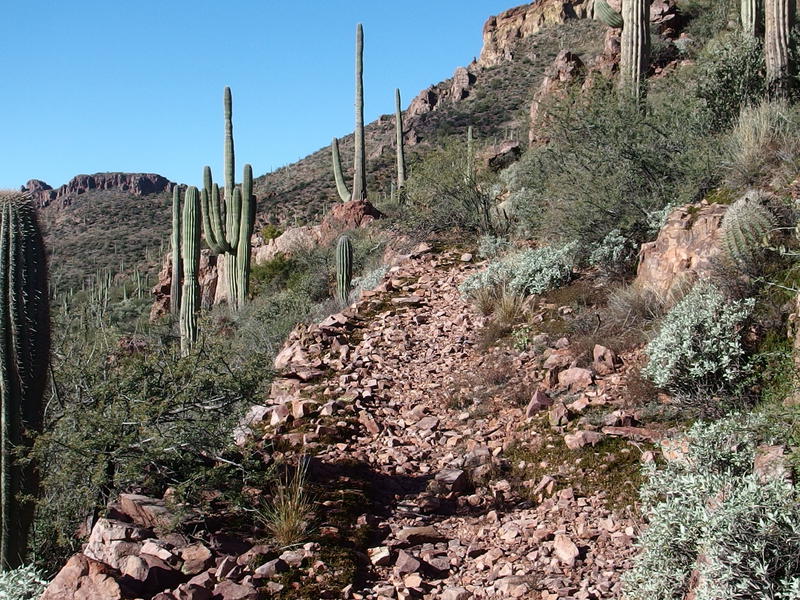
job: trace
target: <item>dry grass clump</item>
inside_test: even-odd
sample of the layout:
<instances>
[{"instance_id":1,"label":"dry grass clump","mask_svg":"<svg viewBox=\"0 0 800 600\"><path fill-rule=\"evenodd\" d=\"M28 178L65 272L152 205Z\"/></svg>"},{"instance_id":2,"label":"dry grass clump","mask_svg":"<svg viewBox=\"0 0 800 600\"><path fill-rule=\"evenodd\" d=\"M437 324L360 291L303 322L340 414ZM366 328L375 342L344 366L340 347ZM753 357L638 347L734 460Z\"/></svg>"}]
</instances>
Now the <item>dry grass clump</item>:
<instances>
[{"instance_id":1,"label":"dry grass clump","mask_svg":"<svg viewBox=\"0 0 800 600\"><path fill-rule=\"evenodd\" d=\"M272 535L277 543L282 547L294 546L304 541L309 529L309 520L312 512L313 500L310 496L307 489L307 463L303 460L292 477L288 476L278 483L272 500L263 510L258 512L259 518Z\"/></svg>"}]
</instances>

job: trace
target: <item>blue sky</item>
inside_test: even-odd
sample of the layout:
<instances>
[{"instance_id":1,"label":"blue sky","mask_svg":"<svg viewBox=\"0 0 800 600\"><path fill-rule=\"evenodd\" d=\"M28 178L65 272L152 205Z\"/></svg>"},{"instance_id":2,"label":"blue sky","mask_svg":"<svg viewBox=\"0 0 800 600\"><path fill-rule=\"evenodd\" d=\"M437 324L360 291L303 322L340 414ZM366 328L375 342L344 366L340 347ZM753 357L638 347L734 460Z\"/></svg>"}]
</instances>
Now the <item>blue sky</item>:
<instances>
[{"instance_id":1,"label":"blue sky","mask_svg":"<svg viewBox=\"0 0 800 600\"><path fill-rule=\"evenodd\" d=\"M233 88L234 128L238 163L251 162L257 176L295 160L329 143L330 137L344 135L353 129L353 48L356 22L363 22L365 34L365 114L367 122L392 111L394 87L402 89L404 107L423 88L450 76L456 67L470 62L481 51L481 27L487 18L515 5L514 0L408 0L404 2L370 1L172 0L30 0L6 3L3 10L3 32L0 36L0 70L6 83L0 101L0 188L15 188L31 178L40 178L57 187L76 174L104 171L156 172L182 183L199 184L205 163L221 174L223 125L222 94L225 84Z\"/></svg>"}]
</instances>

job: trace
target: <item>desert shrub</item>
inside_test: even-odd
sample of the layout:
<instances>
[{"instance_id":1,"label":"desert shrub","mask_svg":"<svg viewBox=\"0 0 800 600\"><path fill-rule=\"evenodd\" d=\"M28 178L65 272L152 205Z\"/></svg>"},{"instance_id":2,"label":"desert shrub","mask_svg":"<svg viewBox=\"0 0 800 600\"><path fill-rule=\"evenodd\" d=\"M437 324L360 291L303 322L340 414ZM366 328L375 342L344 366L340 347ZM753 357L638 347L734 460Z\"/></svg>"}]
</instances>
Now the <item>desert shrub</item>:
<instances>
[{"instance_id":1,"label":"desert shrub","mask_svg":"<svg viewBox=\"0 0 800 600\"><path fill-rule=\"evenodd\" d=\"M486 174L475 169L469 160L465 142L451 142L434 151L415 167L407 183L407 202L405 219L413 228L431 231L439 231L454 228L491 233L502 232L503 222L497 218L494 199L489 192L490 184Z\"/></svg>"},{"instance_id":2,"label":"desert shrub","mask_svg":"<svg viewBox=\"0 0 800 600\"><path fill-rule=\"evenodd\" d=\"M480 237L477 252L479 257L486 259L495 258L511 249L511 244L507 239L489 234L485 234Z\"/></svg>"},{"instance_id":3,"label":"desert shrub","mask_svg":"<svg viewBox=\"0 0 800 600\"><path fill-rule=\"evenodd\" d=\"M746 374L745 351L741 343L741 328L754 306L754 300L730 301L710 283L700 282L666 315L655 338L649 343L646 349L649 361L643 370L644 374L658 385L675 391L692 390L701 385L710 387L729 386L738 382Z\"/></svg>"},{"instance_id":4,"label":"desert shrub","mask_svg":"<svg viewBox=\"0 0 800 600\"><path fill-rule=\"evenodd\" d=\"M684 598L694 571L698 572L696 594L697 600L713 600L719 598L791 598L800 577L800 512L794 487L780 478L763 482L752 472L756 449L762 443L775 443L784 432L765 418L735 416L712 423L697 423L687 432L684 456L660 466L646 465L648 478L641 490L643 512L649 524L639 539L640 553L633 568L624 576L625 597L634 600L678 600Z\"/></svg>"},{"instance_id":5,"label":"desert shrub","mask_svg":"<svg viewBox=\"0 0 800 600\"><path fill-rule=\"evenodd\" d=\"M48 583L43 574L32 565L25 565L16 569L4 571L0 572L0 598L7 600L37 600L44 591Z\"/></svg>"},{"instance_id":6,"label":"desert shrub","mask_svg":"<svg viewBox=\"0 0 800 600\"><path fill-rule=\"evenodd\" d=\"M546 247L519 252L491 262L486 268L469 276L458 288L465 297L482 288L499 288L504 287L510 292L519 296L527 296L541 294L565 283L571 278L578 243L571 243L558 247Z\"/></svg>"},{"instance_id":7,"label":"desert shrub","mask_svg":"<svg viewBox=\"0 0 800 600\"><path fill-rule=\"evenodd\" d=\"M707 115L709 126L714 129L725 128L737 119L741 110L753 104L758 104L765 95L765 65L763 47L760 40L739 32L724 35L710 42L699 58L692 81L694 95L701 100L703 108Z\"/></svg>"},{"instance_id":8,"label":"desert shrub","mask_svg":"<svg viewBox=\"0 0 800 600\"><path fill-rule=\"evenodd\" d=\"M279 227L271 223L269 223L263 227L260 232L262 237L265 242L267 242L280 236L283 232Z\"/></svg>"},{"instance_id":9,"label":"desert shrub","mask_svg":"<svg viewBox=\"0 0 800 600\"><path fill-rule=\"evenodd\" d=\"M800 112L783 101L768 101L755 106L744 107L734 128L726 137L724 146L725 152L723 164L725 176L725 185L734 190L742 191L755 187L771 186L780 187L792 182L800 165Z\"/></svg>"},{"instance_id":10,"label":"desert shrub","mask_svg":"<svg viewBox=\"0 0 800 600\"><path fill-rule=\"evenodd\" d=\"M598 268L606 273L623 274L630 272L638 256L638 244L626 236L618 229L612 229L604 239L593 247L588 259L589 264Z\"/></svg>"},{"instance_id":11,"label":"desert shrub","mask_svg":"<svg viewBox=\"0 0 800 600\"><path fill-rule=\"evenodd\" d=\"M360 276L353 278L352 282L353 292L353 297L357 298L362 291L373 289L381 282L388 271L388 267L382 266L371 270Z\"/></svg>"},{"instance_id":12,"label":"desert shrub","mask_svg":"<svg viewBox=\"0 0 800 600\"><path fill-rule=\"evenodd\" d=\"M646 113L618 102L612 88L598 83L591 91L574 94L542 104L541 109L547 113L540 135L550 140L548 144L535 147L523 155L519 178L525 190L524 198L517 201L514 210L529 233L549 239L578 240L587 245L600 244L614 230L621 231L636 244L651 238L653 218L668 206L700 197L716 183L715 149L701 134L695 109L691 101L676 102L674 90L662 93Z\"/></svg>"}]
</instances>

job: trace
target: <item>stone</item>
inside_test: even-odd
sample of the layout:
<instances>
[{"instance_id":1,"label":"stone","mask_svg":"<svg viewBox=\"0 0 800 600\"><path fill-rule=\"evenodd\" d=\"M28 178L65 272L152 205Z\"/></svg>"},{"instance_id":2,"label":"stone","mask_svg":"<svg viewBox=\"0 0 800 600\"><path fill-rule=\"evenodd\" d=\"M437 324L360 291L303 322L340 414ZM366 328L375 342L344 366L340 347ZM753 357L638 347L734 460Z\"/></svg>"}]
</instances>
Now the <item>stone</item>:
<instances>
[{"instance_id":1,"label":"stone","mask_svg":"<svg viewBox=\"0 0 800 600\"><path fill-rule=\"evenodd\" d=\"M107 565L80 554L73 556L50 583L39 600L121 600L126 597L116 580L118 572Z\"/></svg>"},{"instance_id":2,"label":"stone","mask_svg":"<svg viewBox=\"0 0 800 600\"><path fill-rule=\"evenodd\" d=\"M269 561L256 568L254 572L254 577L266 579L272 578L278 574L285 572L289 569L289 565L283 560L278 558Z\"/></svg>"},{"instance_id":3,"label":"stone","mask_svg":"<svg viewBox=\"0 0 800 600\"><path fill-rule=\"evenodd\" d=\"M756 448L754 463L754 473L761 483L766 483L772 480L782 480L789 481L791 478L791 472L788 466L784 445L761 445Z\"/></svg>"},{"instance_id":4,"label":"stone","mask_svg":"<svg viewBox=\"0 0 800 600\"><path fill-rule=\"evenodd\" d=\"M368 555L371 563L376 566L388 566L391 562L391 550L386 546L381 546L368 549Z\"/></svg>"},{"instance_id":5,"label":"stone","mask_svg":"<svg viewBox=\"0 0 800 600\"><path fill-rule=\"evenodd\" d=\"M527 406L525 413L527 418L529 419L533 417L541 411L547 409L553 404L553 400L545 392L538 388L533 394L530 401Z\"/></svg>"},{"instance_id":6,"label":"stone","mask_svg":"<svg viewBox=\"0 0 800 600\"><path fill-rule=\"evenodd\" d=\"M216 600L258 600L259 596L257 590L251 585L247 583L238 583L228 580L219 583L214 587L213 598Z\"/></svg>"},{"instance_id":7,"label":"stone","mask_svg":"<svg viewBox=\"0 0 800 600\"><path fill-rule=\"evenodd\" d=\"M211 590L197 585L185 583L178 586L173 593L176 600L213 600L213 594Z\"/></svg>"},{"instance_id":8,"label":"stone","mask_svg":"<svg viewBox=\"0 0 800 600\"><path fill-rule=\"evenodd\" d=\"M473 597L471 593L462 587L449 587L441 593L441 597L440 595L441 600L469 600Z\"/></svg>"},{"instance_id":9,"label":"stone","mask_svg":"<svg viewBox=\"0 0 800 600\"><path fill-rule=\"evenodd\" d=\"M554 552L556 556L562 564L569 567L573 567L576 559L580 553L578 548L569 537L563 534L557 534L553 543L554 545Z\"/></svg>"},{"instance_id":10,"label":"stone","mask_svg":"<svg viewBox=\"0 0 800 600\"><path fill-rule=\"evenodd\" d=\"M577 85L582 84L586 77L587 70L583 62L578 55L566 49L562 49L545 72L545 76L539 85L529 109L529 117L530 127L528 136L530 145L540 144L549 142L547 137L540 134L548 118L546 111L541 111L541 105L558 97L562 97L567 94L569 90Z\"/></svg>"},{"instance_id":11,"label":"stone","mask_svg":"<svg viewBox=\"0 0 800 600\"><path fill-rule=\"evenodd\" d=\"M548 414L549 421L551 428L556 429L567 425L569 421L568 411L566 407L561 401L552 406Z\"/></svg>"},{"instance_id":12,"label":"stone","mask_svg":"<svg viewBox=\"0 0 800 600\"><path fill-rule=\"evenodd\" d=\"M399 575L413 573L419 570L421 566L421 562L403 550L399 550L395 563L395 572Z\"/></svg>"},{"instance_id":13,"label":"stone","mask_svg":"<svg viewBox=\"0 0 800 600\"><path fill-rule=\"evenodd\" d=\"M565 443L570 450L576 450L584 447L588 445L594 446L604 438L603 434L598 432L581 430L574 433L565 435L564 438Z\"/></svg>"},{"instance_id":14,"label":"stone","mask_svg":"<svg viewBox=\"0 0 800 600\"><path fill-rule=\"evenodd\" d=\"M85 556L108 565L115 569L119 570L124 559L131 555L138 555L143 541L153 536L149 531L130 524L100 517L93 528L84 551Z\"/></svg>"},{"instance_id":15,"label":"stone","mask_svg":"<svg viewBox=\"0 0 800 600\"><path fill-rule=\"evenodd\" d=\"M404 528L397 533L397 539L412 546L428 543L436 543L446 541L447 538L440 533L434 526L423 526L421 527L408 527Z\"/></svg>"},{"instance_id":16,"label":"stone","mask_svg":"<svg viewBox=\"0 0 800 600\"><path fill-rule=\"evenodd\" d=\"M119 504L122 511L132 519L135 524L148 529L168 528L172 525L173 517L166 507L164 500L135 494L120 494L119 499Z\"/></svg>"},{"instance_id":17,"label":"stone","mask_svg":"<svg viewBox=\"0 0 800 600\"><path fill-rule=\"evenodd\" d=\"M643 289L649 289L662 298L669 298L699 278L711 275L715 258L721 253L721 231L722 221L728 207L721 204L700 205L690 204L678 208L671 212L654 242L646 243L641 246L639 263L634 284Z\"/></svg>"},{"instance_id":18,"label":"stone","mask_svg":"<svg viewBox=\"0 0 800 600\"><path fill-rule=\"evenodd\" d=\"M558 381L559 385L572 391L577 391L585 389L594 384L594 376L591 370L578 367L572 367L561 372L558 376Z\"/></svg>"},{"instance_id":19,"label":"stone","mask_svg":"<svg viewBox=\"0 0 800 600\"><path fill-rule=\"evenodd\" d=\"M213 553L203 544L199 542L185 547L179 551L179 555L184 562L180 570L186 575L193 576L209 568L214 565Z\"/></svg>"},{"instance_id":20,"label":"stone","mask_svg":"<svg viewBox=\"0 0 800 600\"><path fill-rule=\"evenodd\" d=\"M469 479L465 471L457 469L446 469L439 472L435 477L435 481L445 488L448 492L458 494L466 492L469 488Z\"/></svg>"},{"instance_id":21,"label":"stone","mask_svg":"<svg viewBox=\"0 0 800 600\"><path fill-rule=\"evenodd\" d=\"M614 351L604 346L597 344L593 350L593 367L596 372L601 375L606 375L616 372L622 364L622 361Z\"/></svg>"}]
</instances>

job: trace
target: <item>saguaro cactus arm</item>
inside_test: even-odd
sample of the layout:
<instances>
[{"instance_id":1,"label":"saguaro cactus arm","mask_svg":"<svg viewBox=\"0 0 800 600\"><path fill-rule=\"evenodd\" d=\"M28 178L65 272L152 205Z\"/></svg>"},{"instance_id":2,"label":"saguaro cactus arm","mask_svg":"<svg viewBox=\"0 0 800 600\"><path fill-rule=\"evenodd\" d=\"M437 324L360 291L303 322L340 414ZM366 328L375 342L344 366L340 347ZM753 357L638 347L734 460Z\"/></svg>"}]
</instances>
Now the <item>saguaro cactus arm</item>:
<instances>
[{"instance_id":1,"label":"saguaro cactus arm","mask_svg":"<svg viewBox=\"0 0 800 600\"><path fill-rule=\"evenodd\" d=\"M763 21L764 11L763 0L741 0L740 12L742 28L745 33L754 37L759 36L763 31Z\"/></svg>"},{"instance_id":2,"label":"saguaro cactus arm","mask_svg":"<svg viewBox=\"0 0 800 600\"><path fill-rule=\"evenodd\" d=\"M170 288L170 311L173 317L178 316L180 304L181 280L182 275L181 252L181 215L180 188L176 185L173 189L171 246L172 256L171 260L172 266L172 276Z\"/></svg>"},{"instance_id":3,"label":"saguaro cactus arm","mask_svg":"<svg viewBox=\"0 0 800 600\"><path fill-rule=\"evenodd\" d=\"M646 93L645 78L649 62L649 0L623 0L622 7L622 16L624 23L621 39L620 74L620 85L623 96L631 99L638 105Z\"/></svg>"},{"instance_id":4,"label":"saguaro cactus arm","mask_svg":"<svg viewBox=\"0 0 800 600\"><path fill-rule=\"evenodd\" d=\"M796 5L795 0L765 0L765 50L768 88L774 97L787 97L790 89L792 66L790 60L789 39L794 20Z\"/></svg>"},{"instance_id":5,"label":"saguaro cactus arm","mask_svg":"<svg viewBox=\"0 0 800 600\"><path fill-rule=\"evenodd\" d=\"M348 236L341 236L337 243L336 252L337 299L343 304L347 304L352 280L352 266L353 256L352 245Z\"/></svg>"},{"instance_id":6,"label":"saguaro cactus arm","mask_svg":"<svg viewBox=\"0 0 800 600\"><path fill-rule=\"evenodd\" d=\"M351 195L344 180L338 143L338 139L334 137L331 144L332 162L335 180L337 188L337 192L340 198L343 202L347 202L350 199Z\"/></svg>"}]
</instances>

